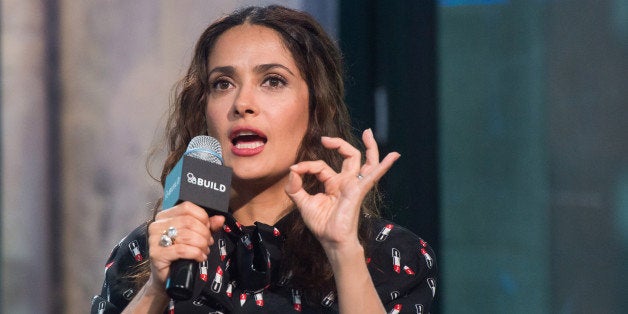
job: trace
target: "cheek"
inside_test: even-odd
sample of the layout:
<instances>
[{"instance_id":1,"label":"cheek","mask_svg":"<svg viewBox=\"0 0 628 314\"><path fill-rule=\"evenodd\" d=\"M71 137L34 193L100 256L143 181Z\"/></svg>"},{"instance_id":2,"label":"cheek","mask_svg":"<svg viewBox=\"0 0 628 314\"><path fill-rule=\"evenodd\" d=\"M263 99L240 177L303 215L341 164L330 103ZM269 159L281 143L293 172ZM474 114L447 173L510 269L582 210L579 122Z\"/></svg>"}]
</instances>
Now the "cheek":
<instances>
[{"instance_id":1,"label":"cheek","mask_svg":"<svg viewBox=\"0 0 628 314\"><path fill-rule=\"evenodd\" d=\"M206 112L205 117L206 125L208 133L209 136L215 137L216 135L215 125L216 125L213 119L212 120L212 116L207 113Z\"/></svg>"},{"instance_id":2,"label":"cheek","mask_svg":"<svg viewBox=\"0 0 628 314\"><path fill-rule=\"evenodd\" d=\"M206 123L209 134L213 136L218 135L218 131L220 123L220 121L218 118L221 114L215 110L215 106L211 107L208 105L205 111L205 115Z\"/></svg>"},{"instance_id":3,"label":"cheek","mask_svg":"<svg viewBox=\"0 0 628 314\"><path fill-rule=\"evenodd\" d=\"M307 129L309 125L309 98L307 92L307 88L304 88L300 93L297 99L298 106L293 110L292 117L293 128L300 132L300 134L304 136Z\"/></svg>"},{"instance_id":4,"label":"cheek","mask_svg":"<svg viewBox=\"0 0 628 314\"><path fill-rule=\"evenodd\" d=\"M301 113L293 117L293 118L286 127L286 129L291 130L290 135L297 148L302 142L308 132L309 122L308 116L307 112Z\"/></svg>"}]
</instances>

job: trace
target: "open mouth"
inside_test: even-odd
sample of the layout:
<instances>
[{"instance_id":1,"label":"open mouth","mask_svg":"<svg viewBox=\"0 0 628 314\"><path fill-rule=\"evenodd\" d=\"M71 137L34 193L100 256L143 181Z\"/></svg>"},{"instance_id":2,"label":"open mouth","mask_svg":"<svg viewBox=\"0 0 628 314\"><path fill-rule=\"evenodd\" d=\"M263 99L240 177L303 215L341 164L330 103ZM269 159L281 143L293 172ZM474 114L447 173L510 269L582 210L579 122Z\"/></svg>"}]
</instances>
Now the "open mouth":
<instances>
[{"instance_id":1,"label":"open mouth","mask_svg":"<svg viewBox=\"0 0 628 314\"><path fill-rule=\"evenodd\" d=\"M248 130L244 130L234 133L231 137L231 142L234 147L238 149L255 149L260 147L264 145L267 141L266 137L255 132Z\"/></svg>"}]
</instances>

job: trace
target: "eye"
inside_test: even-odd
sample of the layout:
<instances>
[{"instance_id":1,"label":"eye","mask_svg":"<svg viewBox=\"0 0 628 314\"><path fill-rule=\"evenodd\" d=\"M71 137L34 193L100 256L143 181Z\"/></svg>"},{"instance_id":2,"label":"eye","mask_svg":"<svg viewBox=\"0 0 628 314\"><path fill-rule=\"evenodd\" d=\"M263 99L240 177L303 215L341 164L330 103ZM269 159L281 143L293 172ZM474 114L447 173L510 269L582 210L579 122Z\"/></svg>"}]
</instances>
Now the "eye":
<instances>
[{"instance_id":1,"label":"eye","mask_svg":"<svg viewBox=\"0 0 628 314\"><path fill-rule=\"evenodd\" d=\"M233 84L229 81L223 78L219 78L212 82L211 87L212 90L221 91L227 90L233 86Z\"/></svg>"},{"instance_id":2,"label":"eye","mask_svg":"<svg viewBox=\"0 0 628 314\"><path fill-rule=\"evenodd\" d=\"M269 87L275 89L282 87L288 84L287 83L287 82L282 76L274 74L266 77L262 85L263 86Z\"/></svg>"}]
</instances>

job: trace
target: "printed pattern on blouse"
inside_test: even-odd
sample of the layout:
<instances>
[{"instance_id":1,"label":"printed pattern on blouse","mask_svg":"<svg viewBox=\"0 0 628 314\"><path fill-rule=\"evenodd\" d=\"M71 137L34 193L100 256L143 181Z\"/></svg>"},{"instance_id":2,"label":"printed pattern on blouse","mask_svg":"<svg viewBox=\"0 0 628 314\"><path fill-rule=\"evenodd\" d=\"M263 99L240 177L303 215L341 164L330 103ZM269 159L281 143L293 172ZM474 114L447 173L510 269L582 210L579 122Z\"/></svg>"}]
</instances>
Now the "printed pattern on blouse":
<instances>
[{"instance_id":1,"label":"printed pattern on blouse","mask_svg":"<svg viewBox=\"0 0 628 314\"><path fill-rule=\"evenodd\" d=\"M273 227L258 222L253 226L243 227L229 216L222 231L213 235L216 240L210 250L207 261L199 263L193 298L188 301L170 301L164 313L338 313L336 291L328 291L320 301L305 300L302 292L291 281L291 273L280 274L281 250L284 238L281 232L281 220ZM388 313L428 313L437 289L437 267L432 250L428 243L403 227L382 219L368 218L373 235L366 243L366 263L379 296ZM105 279L100 294L92 299L91 314L120 313L135 295L134 284L129 276L135 267L148 256L147 225L143 223L115 246L105 266Z\"/></svg>"}]
</instances>

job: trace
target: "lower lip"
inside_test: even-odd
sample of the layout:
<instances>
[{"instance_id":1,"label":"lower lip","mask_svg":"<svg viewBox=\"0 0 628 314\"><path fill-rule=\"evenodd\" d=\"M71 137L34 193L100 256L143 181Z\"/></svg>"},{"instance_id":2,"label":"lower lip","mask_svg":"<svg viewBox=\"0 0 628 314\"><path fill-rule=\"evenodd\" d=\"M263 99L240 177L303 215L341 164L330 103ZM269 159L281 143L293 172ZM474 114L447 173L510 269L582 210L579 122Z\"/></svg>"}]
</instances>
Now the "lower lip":
<instances>
[{"instance_id":1,"label":"lower lip","mask_svg":"<svg viewBox=\"0 0 628 314\"><path fill-rule=\"evenodd\" d=\"M264 150L265 145L261 145L261 146L254 148L239 148L235 146L231 146L231 151L234 155L243 157L247 157L256 155L260 153Z\"/></svg>"}]
</instances>

